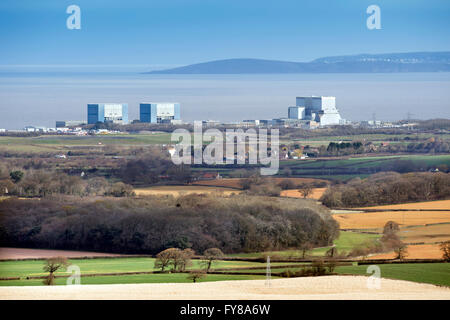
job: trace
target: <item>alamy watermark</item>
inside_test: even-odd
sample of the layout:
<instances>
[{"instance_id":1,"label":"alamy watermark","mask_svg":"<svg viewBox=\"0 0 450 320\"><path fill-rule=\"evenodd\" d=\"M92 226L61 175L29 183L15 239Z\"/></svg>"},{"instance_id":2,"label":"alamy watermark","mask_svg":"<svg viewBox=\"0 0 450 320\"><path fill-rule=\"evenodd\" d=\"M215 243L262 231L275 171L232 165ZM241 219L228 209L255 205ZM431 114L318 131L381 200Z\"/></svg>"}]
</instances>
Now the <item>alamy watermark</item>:
<instances>
[{"instance_id":1,"label":"alamy watermark","mask_svg":"<svg viewBox=\"0 0 450 320\"><path fill-rule=\"evenodd\" d=\"M366 271L367 273L372 274L372 275L368 277L367 282L366 284L368 289L380 289L381 287L381 270L379 266L375 265L369 265Z\"/></svg>"},{"instance_id":2,"label":"alamy watermark","mask_svg":"<svg viewBox=\"0 0 450 320\"><path fill-rule=\"evenodd\" d=\"M81 10L79 6L77 5L71 5L67 7L66 12L66 13L71 15L67 18L66 23L67 29L72 30L77 29L77 30L81 29Z\"/></svg>"},{"instance_id":3,"label":"alamy watermark","mask_svg":"<svg viewBox=\"0 0 450 320\"><path fill-rule=\"evenodd\" d=\"M217 129L209 129L203 132L202 122L195 120L193 136L187 129L176 129L171 136L171 141L176 143L175 148L175 152L171 154L173 163L177 165L186 164L196 164L219 165L248 164L265 166L260 168L260 175L274 175L278 173L279 165L279 129L271 129L269 133L267 129L261 129L257 130L252 128L246 130L240 129L227 129L223 132ZM208 143L204 148L204 142Z\"/></svg>"},{"instance_id":4,"label":"alamy watermark","mask_svg":"<svg viewBox=\"0 0 450 320\"><path fill-rule=\"evenodd\" d=\"M381 29L381 10L379 6L377 5L371 5L367 8L366 13L371 15L366 19L366 25L369 30L380 29Z\"/></svg>"}]
</instances>

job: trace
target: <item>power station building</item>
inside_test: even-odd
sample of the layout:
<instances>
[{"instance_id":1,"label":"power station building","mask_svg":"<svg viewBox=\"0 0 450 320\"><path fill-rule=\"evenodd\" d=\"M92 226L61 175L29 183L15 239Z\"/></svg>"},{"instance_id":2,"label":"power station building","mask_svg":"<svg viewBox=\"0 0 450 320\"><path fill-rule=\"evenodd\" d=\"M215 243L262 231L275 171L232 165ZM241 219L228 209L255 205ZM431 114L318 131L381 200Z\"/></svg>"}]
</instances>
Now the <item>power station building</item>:
<instances>
[{"instance_id":1,"label":"power station building","mask_svg":"<svg viewBox=\"0 0 450 320\"><path fill-rule=\"evenodd\" d=\"M140 122L149 123L173 123L180 122L180 103L140 103Z\"/></svg>"},{"instance_id":2,"label":"power station building","mask_svg":"<svg viewBox=\"0 0 450 320\"><path fill-rule=\"evenodd\" d=\"M98 122L108 123L127 124L128 122L128 104L122 103L121 104L115 103L102 103L98 104L87 104L88 124L94 124Z\"/></svg>"},{"instance_id":3,"label":"power station building","mask_svg":"<svg viewBox=\"0 0 450 320\"><path fill-rule=\"evenodd\" d=\"M296 107L289 107L288 112L288 118L298 120L313 121L317 122L320 126L333 125L337 125L341 124L343 120L340 115L338 110L336 107L336 101L335 97L328 96L328 97L323 96L317 97L314 96L310 97L296 97Z\"/></svg>"}]
</instances>

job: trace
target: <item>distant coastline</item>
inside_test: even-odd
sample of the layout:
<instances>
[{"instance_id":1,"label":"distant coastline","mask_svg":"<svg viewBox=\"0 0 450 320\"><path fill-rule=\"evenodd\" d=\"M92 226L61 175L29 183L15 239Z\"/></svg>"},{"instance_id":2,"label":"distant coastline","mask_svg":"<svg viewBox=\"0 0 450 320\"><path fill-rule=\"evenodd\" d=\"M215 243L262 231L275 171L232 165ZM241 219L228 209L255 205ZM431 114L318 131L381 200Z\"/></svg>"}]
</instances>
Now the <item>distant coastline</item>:
<instances>
[{"instance_id":1,"label":"distant coastline","mask_svg":"<svg viewBox=\"0 0 450 320\"><path fill-rule=\"evenodd\" d=\"M174 68L144 72L144 74L267 74L312 73L392 73L415 72L450 72L450 52L413 52L411 53L367 54L327 57L316 59L310 62L297 62L257 59L233 59L219 60L195 64Z\"/></svg>"}]
</instances>

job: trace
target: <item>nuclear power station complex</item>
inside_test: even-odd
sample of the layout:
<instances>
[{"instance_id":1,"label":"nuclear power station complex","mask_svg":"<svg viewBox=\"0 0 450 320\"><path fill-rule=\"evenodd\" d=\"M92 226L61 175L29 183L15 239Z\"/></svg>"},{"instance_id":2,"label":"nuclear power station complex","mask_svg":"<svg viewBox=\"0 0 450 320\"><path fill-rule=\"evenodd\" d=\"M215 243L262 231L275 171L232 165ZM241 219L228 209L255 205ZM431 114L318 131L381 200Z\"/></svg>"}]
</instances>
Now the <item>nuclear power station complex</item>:
<instances>
[{"instance_id":1,"label":"nuclear power station complex","mask_svg":"<svg viewBox=\"0 0 450 320\"><path fill-rule=\"evenodd\" d=\"M341 116L336 106L336 98L332 96L310 96L308 97L296 97L296 105L288 107L288 114L287 118L281 118L266 120L244 120L240 122L228 123L228 125L241 126L274 126L299 127L309 129L332 125L340 125L348 123ZM181 118L180 103L172 102L141 102L139 105L139 120L132 121L132 123L167 124L182 124ZM124 103L93 103L87 105L88 124L95 124L99 122L105 123L126 124L129 122L128 117L128 104ZM224 125L218 121L202 120L206 126ZM73 121L57 121L57 126L60 127L78 123Z\"/></svg>"}]
</instances>

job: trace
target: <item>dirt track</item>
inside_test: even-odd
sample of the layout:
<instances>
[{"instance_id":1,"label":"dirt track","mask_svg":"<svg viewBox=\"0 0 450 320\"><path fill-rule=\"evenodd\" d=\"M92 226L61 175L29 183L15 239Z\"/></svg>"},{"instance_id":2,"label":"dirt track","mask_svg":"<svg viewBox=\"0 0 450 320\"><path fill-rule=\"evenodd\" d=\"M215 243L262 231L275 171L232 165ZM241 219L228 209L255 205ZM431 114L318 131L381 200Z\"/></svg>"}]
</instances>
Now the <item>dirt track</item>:
<instances>
[{"instance_id":1,"label":"dirt track","mask_svg":"<svg viewBox=\"0 0 450 320\"><path fill-rule=\"evenodd\" d=\"M370 299L394 299L398 300L405 299L441 299L450 300L450 289L431 285L395 280L381 279L381 289L367 289L368 277L358 276L326 276L320 277L281 279L271 280L269 287L264 280L232 281L194 283L136 284L104 285L37 287L0 287L0 299L115 299L144 299L153 300L174 299L178 300L189 299L197 300L208 299L237 299L241 300L248 299L275 299L279 300L296 299L336 299L340 300L345 299L363 300Z\"/></svg>"}]
</instances>

